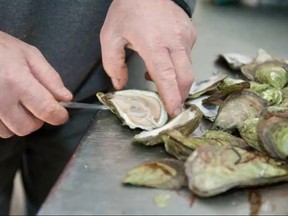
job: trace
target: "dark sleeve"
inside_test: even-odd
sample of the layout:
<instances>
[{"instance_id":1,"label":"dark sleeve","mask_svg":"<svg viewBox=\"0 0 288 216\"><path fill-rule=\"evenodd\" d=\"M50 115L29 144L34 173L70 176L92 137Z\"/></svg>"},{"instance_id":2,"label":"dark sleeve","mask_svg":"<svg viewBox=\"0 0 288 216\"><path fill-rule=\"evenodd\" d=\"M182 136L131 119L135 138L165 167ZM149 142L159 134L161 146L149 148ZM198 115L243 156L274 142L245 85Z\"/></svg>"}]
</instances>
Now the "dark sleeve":
<instances>
[{"instance_id":1,"label":"dark sleeve","mask_svg":"<svg viewBox=\"0 0 288 216\"><path fill-rule=\"evenodd\" d=\"M174 2L184 10L191 19L195 6L195 2L196 4L195 0L171 0Z\"/></svg>"}]
</instances>

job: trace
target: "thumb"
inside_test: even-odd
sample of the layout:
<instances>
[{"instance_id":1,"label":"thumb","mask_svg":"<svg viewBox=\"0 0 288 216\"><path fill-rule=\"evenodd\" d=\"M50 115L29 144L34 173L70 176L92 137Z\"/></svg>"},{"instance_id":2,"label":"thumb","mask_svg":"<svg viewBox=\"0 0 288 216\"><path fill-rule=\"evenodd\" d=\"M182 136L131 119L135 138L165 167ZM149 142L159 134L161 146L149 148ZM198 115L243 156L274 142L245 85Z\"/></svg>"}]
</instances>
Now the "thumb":
<instances>
[{"instance_id":1,"label":"thumb","mask_svg":"<svg viewBox=\"0 0 288 216\"><path fill-rule=\"evenodd\" d=\"M101 33L100 38L103 66L106 72L110 77L112 81L113 85L115 89L119 90L123 88L127 82L128 78L128 71L127 66L125 62L125 51L126 41L122 38L118 36L115 35L111 37L105 36L108 35L102 32Z\"/></svg>"}]
</instances>

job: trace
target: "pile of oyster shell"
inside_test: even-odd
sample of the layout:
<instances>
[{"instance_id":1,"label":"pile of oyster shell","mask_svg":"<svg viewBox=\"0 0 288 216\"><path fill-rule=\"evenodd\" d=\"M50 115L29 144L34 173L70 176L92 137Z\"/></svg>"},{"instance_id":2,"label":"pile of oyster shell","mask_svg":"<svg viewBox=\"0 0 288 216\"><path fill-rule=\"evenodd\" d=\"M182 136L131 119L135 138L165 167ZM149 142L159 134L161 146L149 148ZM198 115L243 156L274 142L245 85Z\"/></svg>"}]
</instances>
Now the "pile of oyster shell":
<instances>
[{"instance_id":1,"label":"pile of oyster shell","mask_svg":"<svg viewBox=\"0 0 288 216\"><path fill-rule=\"evenodd\" d=\"M133 144L139 144L147 146L162 145L172 158L146 162L130 170L123 179L123 183L140 186L165 189L179 189L187 186L192 192L201 197L207 197L216 195L236 187L248 187L271 184L288 180L288 168L287 164L288 152L288 61L280 58L273 57L265 51L260 49L254 59L234 53L219 55L234 71L239 72L243 75L243 79L236 79L224 73L219 73L206 80L194 83L192 87L188 98L185 103L185 110L175 118L169 119L162 102L156 92L137 90L126 90L109 93L97 93L98 99L104 104L109 106L112 112L116 114L122 121L126 125L133 129L138 128L144 129L132 139ZM209 122L209 127L201 131L202 122Z\"/></svg>"}]
</instances>

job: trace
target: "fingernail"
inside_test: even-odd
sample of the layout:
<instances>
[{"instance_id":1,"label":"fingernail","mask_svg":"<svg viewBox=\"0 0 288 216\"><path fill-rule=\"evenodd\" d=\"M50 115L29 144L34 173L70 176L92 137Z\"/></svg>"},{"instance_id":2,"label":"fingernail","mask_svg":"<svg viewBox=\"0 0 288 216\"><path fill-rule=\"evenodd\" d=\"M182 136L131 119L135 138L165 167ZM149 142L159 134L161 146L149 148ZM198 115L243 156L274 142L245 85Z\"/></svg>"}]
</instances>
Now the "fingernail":
<instances>
[{"instance_id":1,"label":"fingernail","mask_svg":"<svg viewBox=\"0 0 288 216\"><path fill-rule=\"evenodd\" d=\"M66 97L67 98L71 98L72 100L73 96L72 94L67 88L63 87L60 91L62 95Z\"/></svg>"},{"instance_id":2,"label":"fingernail","mask_svg":"<svg viewBox=\"0 0 288 216\"><path fill-rule=\"evenodd\" d=\"M182 107L180 107L176 109L173 114L175 116L180 115L178 114L182 113Z\"/></svg>"},{"instance_id":3,"label":"fingernail","mask_svg":"<svg viewBox=\"0 0 288 216\"><path fill-rule=\"evenodd\" d=\"M118 90L121 89L120 83L120 79L114 78L112 78L112 81L114 88Z\"/></svg>"}]
</instances>

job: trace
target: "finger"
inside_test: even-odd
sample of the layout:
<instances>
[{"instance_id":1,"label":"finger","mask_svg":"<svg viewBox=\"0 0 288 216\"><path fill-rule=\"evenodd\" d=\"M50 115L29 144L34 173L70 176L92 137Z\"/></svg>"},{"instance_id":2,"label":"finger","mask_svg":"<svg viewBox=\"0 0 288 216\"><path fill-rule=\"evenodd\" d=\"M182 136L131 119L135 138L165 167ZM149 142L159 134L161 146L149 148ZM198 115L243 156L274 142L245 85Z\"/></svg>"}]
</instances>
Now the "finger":
<instances>
[{"instance_id":1,"label":"finger","mask_svg":"<svg viewBox=\"0 0 288 216\"><path fill-rule=\"evenodd\" d=\"M183 103L186 99L189 93L192 84L194 80L194 75L192 71L192 68L190 59L187 55L187 52L184 50L180 50L178 51L171 51L170 54L176 73L177 81L181 96L182 101Z\"/></svg>"},{"instance_id":2,"label":"finger","mask_svg":"<svg viewBox=\"0 0 288 216\"><path fill-rule=\"evenodd\" d=\"M12 137L14 134L15 133L13 133L5 126L1 120L0 121L0 137L5 139L8 138Z\"/></svg>"},{"instance_id":3,"label":"finger","mask_svg":"<svg viewBox=\"0 0 288 216\"><path fill-rule=\"evenodd\" d=\"M149 55L143 55L143 59L147 67L149 72L152 79L155 83L158 91L163 101L167 111L169 115L174 116L180 113L182 109L181 106L181 95L178 86L175 72L169 53L167 49L161 49L163 50L158 49L158 50L153 52Z\"/></svg>"},{"instance_id":4,"label":"finger","mask_svg":"<svg viewBox=\"0 0 288 216\"><path fill-rule=\"evenodd\" d=\"M21 104L14 104L13 106L9 106L9 110L5 110L2 112L1 119L3 123L9 130L8 133L9 131L19 136L25 136L37 130L43 125L42 121L36 118L30 113L26 110L24 108Z\"/></svg>"},{"instance_id":5,"label":"finger","mask_svg":"<svg viewBox=\"0 0 288 216\"><path fill-rule=\"evenodd\" d=\"M23 94L20 97L20 101L23 106L28 110L37 118L43 121L53 125L59 125L65 123L68 119L68 114L67 110L60 105L54 98L47 89L42 86L36 79L27 73L26 79L27 83L32 83L23 90Z\"/></svg>"},{"instance_id":6,"label":"finger","mask_svg":"<svg viewBox=\"0 0 288 216\"><path fill-rule=\"evenodd\" d=\"M128 78L128 71L127 66L125 62L125 47L126 43L124 39L119 38L115 38L111 39L104 34L102 33L100 38L101 43L101 47L103 66L106 72L110 77L112 81L114 87L118 90L123 88L127 82Z\"/></svg>"},{"instance_id":7,"label":"finger","mask_svg":"<svg viewBox=\"0 0 288 216\"><path fill-rule=\"evenodd\" d=\"M33 47L30 46L29 49L25 49L26 56L26 60L33 75L48 91L50 91L54 98L60 101L71 101L73 96L71 92L66 88L65 87L59 75L54 69L47 61L45 58L37 48Z\"/></svg>"}]
</instances>

